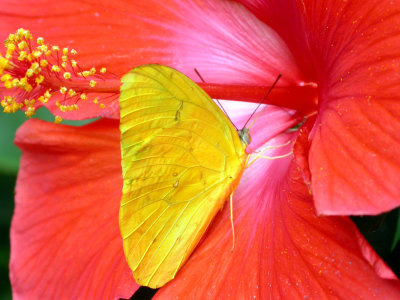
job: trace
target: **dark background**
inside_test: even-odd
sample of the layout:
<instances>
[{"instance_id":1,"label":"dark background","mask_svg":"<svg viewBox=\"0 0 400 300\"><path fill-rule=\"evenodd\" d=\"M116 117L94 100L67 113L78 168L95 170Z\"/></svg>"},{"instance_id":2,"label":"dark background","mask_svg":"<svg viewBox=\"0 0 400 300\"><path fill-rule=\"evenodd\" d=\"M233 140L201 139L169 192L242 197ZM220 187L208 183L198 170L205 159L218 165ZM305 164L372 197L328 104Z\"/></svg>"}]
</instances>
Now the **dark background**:
<instances>
[{"instance_id":1,"label":"dark background","mask_svg":"<svg viewBox=\"0 0 400 300\"><path fill-rule=\"evenodd\" d=\"M20 151L13 143L14 136L16 130L26 119L23 112L19 112L15 114L8 114L0 113L0 188L1 192L0 227L0 299L6 300L11 299L11 290L8 276L9 246L9 230L13 209L14 188L19 164ZM400 221L399 208L386 214L373 217L355 217L353 219L361 231L378 253L390 266L397 275L400 276L400 243L398 243L400 236ZM52 122L54 118L46 109L40 109L35 116ZM63 121L64 124L70 124L79 126L92 120L81 122L67 122ZM132 299L143 299L144 294L140 294L139 298ZM139 293L145 292L140 289Z\"/></svg>"}]
</instances>

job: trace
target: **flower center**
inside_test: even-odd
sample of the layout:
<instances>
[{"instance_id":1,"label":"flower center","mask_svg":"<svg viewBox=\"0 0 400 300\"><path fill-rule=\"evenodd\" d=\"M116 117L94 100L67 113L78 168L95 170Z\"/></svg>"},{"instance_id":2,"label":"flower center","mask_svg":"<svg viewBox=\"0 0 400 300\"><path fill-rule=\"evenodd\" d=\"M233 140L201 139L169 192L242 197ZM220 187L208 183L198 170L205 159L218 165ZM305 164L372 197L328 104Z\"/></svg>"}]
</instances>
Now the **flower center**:
<instances>
[{"instance_id":1,"label":"flower center","mask_svg":"<svg viewBox=\"0 0 400 300\"><path fill-rule=\"evenodd\" d=\"M61 49L55 45L45 44L44 39L40 37L35 41L29 31L24 29L18 29L15 34L10 34L5 43L6 52L5 56L0 54L0 79L5 89L10 90L0 103L6 113L12 113L21 109L25 111L26 116L31 117L37 108L49 102L50 99L54 100L58 109L62 112L78 110L80 101L88 101L92 93L119 93L120 80L116 77L106 73L106 68L97 69L93 67L88 70L82 69L74 58L77 54L77 50L65 48ZM92 102L105 109L105 104L101 103L98 97L93 97ZM60 116L56 118L56 122L61 120Z\"/></svg>"}]
</instances>

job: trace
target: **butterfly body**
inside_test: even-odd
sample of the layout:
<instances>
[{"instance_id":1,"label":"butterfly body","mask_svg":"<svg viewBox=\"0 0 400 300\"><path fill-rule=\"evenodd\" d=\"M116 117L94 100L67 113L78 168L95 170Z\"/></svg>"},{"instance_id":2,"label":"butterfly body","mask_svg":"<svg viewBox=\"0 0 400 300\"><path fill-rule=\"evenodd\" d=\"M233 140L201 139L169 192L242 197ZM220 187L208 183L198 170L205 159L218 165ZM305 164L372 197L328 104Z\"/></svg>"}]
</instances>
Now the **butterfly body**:
<instances>
[{"instance_id":1,"label":"butterfly body","mask_svg":"<svg viewBox=\"0 0 400 300\"><path fill-rule=\"evenodd\" d=\"M191 254L214 217L237 187L246 164L247 157L246 146L250 136L246 130L239 134L225 115L205 92L187 77L174 69L159 65L146 65L134 69L123 77L120 97L121 115L121 146L123 181L123 188L120 212L120 227L123 240L125 256L136 280L139 284L157 288L172 279Z\"/></svg>"}]
</instances>

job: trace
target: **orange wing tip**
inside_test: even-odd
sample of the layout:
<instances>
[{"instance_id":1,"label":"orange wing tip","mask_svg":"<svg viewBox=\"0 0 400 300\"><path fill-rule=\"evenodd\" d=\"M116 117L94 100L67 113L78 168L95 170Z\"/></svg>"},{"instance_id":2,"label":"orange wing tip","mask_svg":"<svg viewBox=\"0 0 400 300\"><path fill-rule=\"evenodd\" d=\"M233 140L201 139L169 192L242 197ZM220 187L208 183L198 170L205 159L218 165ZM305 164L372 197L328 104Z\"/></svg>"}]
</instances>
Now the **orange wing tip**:
<instances>
[{"instance_id":1,"label":"orange wing tip","mask_svg":"<svg viewBox=\"0 0 400 300\"><path fill-rule=\"evenodd\" d=\"M76 60L71 58L79 53L74 49L65 48L45 43L44 38L39 37L35 40L28 29L19 28L14 34L10 34L4 44L5 48L4 55L0 53L0 67L1 83L5 89L11 91L2 99L1 104L5 113L14 113L19 110L24 110L27 117L34 115L37 108L49 102L58 103L57 108L62 112L78 110L80 100L88 100L88 93L119 93L120 79L105 74L107 70L103 66L97 74L95 66L86 71L81 68ZM105 105L97 101L97 105L104 109ZM66 104L72 102L76 104Z\"/></svg>"}]
</instances>

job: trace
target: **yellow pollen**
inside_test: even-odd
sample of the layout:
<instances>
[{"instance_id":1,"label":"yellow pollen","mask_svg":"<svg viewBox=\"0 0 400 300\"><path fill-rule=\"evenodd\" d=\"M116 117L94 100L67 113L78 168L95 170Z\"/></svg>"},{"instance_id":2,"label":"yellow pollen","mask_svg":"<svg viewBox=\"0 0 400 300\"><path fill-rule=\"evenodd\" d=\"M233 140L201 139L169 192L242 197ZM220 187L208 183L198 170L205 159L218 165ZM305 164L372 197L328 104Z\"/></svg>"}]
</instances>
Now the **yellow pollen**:
<instances>
[{"instance_id":1,"label":"yellow pollen","mask_svg":"<svg viewBox=\"0 0 400 300\"><path fill-rule=\"evenodd\" d=\"M26 72L26 76L28 77L32 77L34 73L35 72L31 69L28 69Z\"/></svg>"},{"instance_id":2,"label":"yellow pollen","mask_svg":"<svg viewBox=\"0 0 400 300\"><path fill-rule=\"evenodd\" d=\"M35 114L35 108L33 107L28 107L25 113L26 116L30 118L31 117Z\"/></svg>"},{"instance_id":3,"label":"yellow pollen","mask_svg":"<svg viewBox=\"0 0 400 300\"><path fill-rule=\"evenodd\" d=\"M3 74L5 75L1 76L1 82L5 82L12 79L12 76L9 74Z\"/></svg>"},{"instance_id":4,"label":"yellow pollen","mask_svg":"<svg viewBox=\"0 0 400 300\"><path fill-rule=\"evenodd\" d=\"M39 58L43 53L40 51L34 51L33 54L34 57Z\"/></svg>"},{"instance_id":5,"label":"yellow pollen","mask_svg":"<svg viewBox=\"0 0 400 300\"><path fill-rule=\"evenodd\" d=\"M98 104L98 98L96 97L93 101L94 104Z\"/></svg>"},{"instance_id":6,"label":"yellow pollen","mask_svg":"<svg viewBox=\"0 0 400 300\"><path fill-rule=\"evenodd\" d=\"M37 74L41 72L40 66L39 68L39 63L35 62L33 64L32 62L31 69Z\"/></svg>"},{"instance_id":7,"label":"yellow pollen","mask_svg":"<svg viewBox=\"0 0 400 300\"><path fill-rule=\"evenodd\" d=\"M94 75L96 72L96 68L92 67L89 72L90 72L90 75Z\"/></svg>"},{"instance_id":8,"label":"yellow pollen","mask_svg":"<svg viewBox=\"0 0 400 300\"><path fill-rule=\"evenodd\" d=\"M64 94L66 93L68 89L65 87L61 87L60 90L61 93Z\"/></svg>"},{"instance_id":9,"label":"yellow pollen","mask_svg":"<svg viewBox=\"0 0 400 300\"><path fill-rule=\"evenodd\" d=\"M82 93L80 96L80 99L85 100L87 100L88 99L86 95L87 94Z\"/></svg>"},{"instance_id":10,"label":"yellow pollen","mask_svg":"<svg viewBox=\"0 0 400 300\"><path fill-rule=\"evenodd\" d=\"M52 95L49 90L46 90L45 94L44 92L44 97L46 98L50 98Z\"/></svg>"},{"instance_id":11,"label":"yellow pollen","mask_svg":"<svg viewBox=\"0 0 400 300\"><path fill-rule=\"evenodd\" d=\"M66 71L63 75L64 78L66 79L70 79L71 77L71 73L67 72Z\"/></svg>"},{"instance_id":12,"label":"yellow pollen","mask_svg":"<svg viewBox=\"0 0 400 300\"><path fill-rule=\"evenodd\" d=\"M100 73L104 74L105 72L106 74L106 69L107 68L103 67L100 69Z\"/></svg>"},{"instance_id":13,"label":"yellow pollen","mask_svg":"<svg viewBox=\"0 0 400 300\"><path fill-rule=\"evenodd\" d=\"M94 87L95 87L97 82L93 80L92 79L89 83L89 86L93 88Z\"/></svg>"},{"instance_id":14,"label":"yellow pollen","mask_svg":"<svg viewBox=\"0 0 400 300\"><path fill-rule=\"evenodd\" d=\"M68 53L68 48L63 48L63 54L66 56Z\"/></svg>"},{"instance_id":15,"label":"yellow pollen","mask_svg":"<svg viewBox=\"0 0 400 300\"><path fill-rule=\"evenodd\" d=\"M26 41L22 40L24 41L22 41L18 44L18 48L21 50L22 50L27 47L27 45Z\"/></svg>"},{"instance_id":16,"label":"yellow pollen","mask_svg":"<svg viewBox=\"0 0 400 300\"><path fill-rule=\"evenodd\" d=\"M6 81L4 82L4 86L6 89L10 89L14 87L13 82L11 81Z\"/></svg>"},{"instance_id":17,"label":"yellow pollen","mask_svg":"<svg viewBox=\"0 0 400 300\"><path fill-rule=\"evenodd\" d=\"M27 57L27 53L25 51L21 51L19 56L18 59L18 60L22 61L26 59Z\"/></svg>"},{"instance_id":18,"label":"yellow pollen","mask_svg":"<svg viewBox=\"0 0 400 300\"><path fill-rule=\"evenodd\" d=\"M105 104L101 103L100 106L103 110L105 108Z\"/></svg>"},{"instance_id":19,"label":"yellow pollen","mask_svg":"<svg viewBox=\"0 0 400 300\"><path fill-rule=\"evenodd\" d=\"M60 67L56 65L53 65L51 69L51 71L56 72L60 72Z\"/></svg>"},{"instance_id":20,"label":"yellow pollen","mask_svg":"<svg viewBox=\"0 0 400 300\"><path fill-rule=\"evenodd\" d=\"M77 53L78 52L74 49L70 49L72 50L70 51L72 55L76 55Z\"/></svg>"},{"instance_id":21,"label":"yellow pollen","mask_svg":"<svg viewBox=\"0 0 400 300\"><path fill-rule=\"evenodd\" d=\"M42 37L38 37L37 40L37 44L40 45L44 45L44 39Z\"/></svg>"},{"instance_id":22,"label":"yellow pollen","mask_svg":"<svg viewBox=\"0 0 400 300\"><path fill-rule=\"evenodd\" d=\"M40 66L42 67L46 67L48 65L48 61L46 60L42 60L44 59L40 60Z\"/></svg>"},{"instance_id":23,"label":"yellow pollen","mask_svg":"<svg viewBox=\"0 0 400 300\"><path fill-rule=\"evenodd\" d=\"M61 123L63 119L59 116L55 116L55 118L54 123L57 124Z\"/></svg>"},{"instance_id":24,"label":"yellow pollen","mask_svg":"<svg viewBox=\"0 0 400 300\"><path fill-rule=\"evenodd\" d=\"M11 68L9 63L8 59L5 58L1 56L1 53L0 56L0 75L3 74L4 69L9 69Z\"/></svg>"},{"instance_id":25,"label":"yellow pollen","mask_svg":"<svg viewBox=\"0 0 400 300\"><path fill-rule=\"evenodd\" d=\"M72 67L74 67L74 69L77 65L77 62L74 60L69 61L71 62Z\"/></svg>"},{"instance_id":26,"label":"yellow pollen","mask_svg":"<svg viewBox=\"0 0 400 300\"><path fill-rule=\"evenodd\" d=\"M67 67L67 63L66 62L62 62L61 65L64 69Z\"/></svg>"},{"instance_id":27,"label":"yellow pollen","mask_svg":"<svg viewBox=\"0 0 400 300\"><path fill-rule=\"evenodd\" d=\"M84 77L88 77L90 74L90 72L88 71L83 71L82 74Z\"/></svg>"},{"instance_id":28,"label":"yellow pollen","mask_svg":"<svg viewBox=\"0 0 400 300\"><path fill-rule=\"evenodd\" d=\"M73 89L69 89L68 94L68 95L72 97L76 95L76 93Z\"/></svg>"},{"instance_id":29,"label":"yellow pollen","mask_svg":"<svg viewBox=\"0 0 400 300\"><path fill-rule=\"evenodd\" d=\"M52 50L55 51L59 51L60 50L58 46L52 46Z\"/></svg>"},{"instance_id":30,"label":"yellow pollen","mask_svg":"<svg viewBox=\"0 0 400 300\"><path fill-rule=\"evenodd\" d=\"M8 39L10 42L16 41L15 40L15 35L13 34L9 34Z\"/></svg>"},{"instance_id":31,"label":"yellow pollen","mask_svg":"<svg viewBox=\"0 0 400 300\"><path fill-rule=\"evenodd\" d=\"M64 55L63 57L62 55L62 61L64 62L68 61L68 57Z\"/></svg>"},{"instance_id":32,"label":"yellow pollen","mask_svg":"<svg viewBox=\"0 0 400 300\"><path fill-rule=\"evenodd\" d=\"M38 75L40 76L36 77L35 81L38 85L41 84L44 80L44 76L42 75Z\"/></svg>"}]
</instances>

